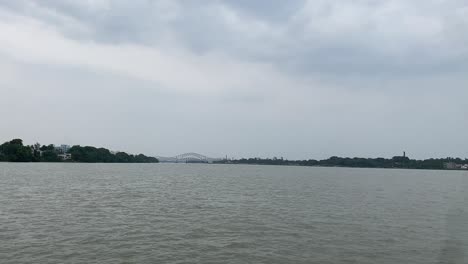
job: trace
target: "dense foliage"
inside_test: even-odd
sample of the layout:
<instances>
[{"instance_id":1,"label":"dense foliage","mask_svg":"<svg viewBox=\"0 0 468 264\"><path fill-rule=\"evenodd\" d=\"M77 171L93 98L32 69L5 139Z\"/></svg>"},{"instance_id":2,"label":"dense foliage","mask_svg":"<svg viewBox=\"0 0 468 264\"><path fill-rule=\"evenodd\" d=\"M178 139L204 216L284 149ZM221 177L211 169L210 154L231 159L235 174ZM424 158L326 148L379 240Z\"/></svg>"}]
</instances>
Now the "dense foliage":
<instances>
[{"instance_id":1,"label":"dense foliage","mask_svg":"<svg viewBox=\"0 0 468 264\"><path fill-rule=\"evenodd\" d=\"M63 154L70 154L71 158L65 161L70 162L91 162L96 163L100 162L105 163L155 163L160 162L155 158L146 156L142 154L137 155L133 155L122 152L113 153L107 149L88 146L83 147L79 146L74 146L66 153L62 153L52 145L44 145L42 146L38 143L31 146L24 146L22 139L15 139L0 145L0 161L15 162L60 162L64 160L58 155Z\"/></svg>"},{"instance_id":2,"label":"dense foliage","mask_svg":"<svg viewBox=\"0 0 468 264\"><path fill-rule=\"evenodd\" d=\"M136 155L131 155L124 152L118 152L114 154L107 149L103 148L97 148L89 146L83 146L85 147L77 146L73 146L69 151L72 157L72 161L83 162L91 162L114 163L156 163L159 161L153 157L148 157L142 154Z\"/></svg>"},{"instance_id":3,"label":"dense foliage","mask_svg":"<svg viewBox=\"0 0 468 264\"><path fill-rule=\"evenodd\" d=\"M371 168L398 168L421 169L445 169L445 164L449 162L460 164L468 164L468 159L463 160L458 158L427 159L425 160L416 160L401 156L396 156L390 159L380 158L344 158L335 156L322 160L288 160L275 158L271 159L253 158L245 159L245 158L234 160L224 160L216 162L218 163L245 164L270 165L285 165L308 166L335 167L348 167Z\"/></svg>"},{"instance_id":4,"label":"dense foliage","mask_svg":"<svg viewBox=\"0 0 468 264\"><path fill-rule=\"evenodd\" d=\"M39 161L38 158L34 154L34 152L30 146L24 146L22 139L14 139L1 145L0 146L0 161L21 162L28 162Z\"/></svg>"}]
</instances>

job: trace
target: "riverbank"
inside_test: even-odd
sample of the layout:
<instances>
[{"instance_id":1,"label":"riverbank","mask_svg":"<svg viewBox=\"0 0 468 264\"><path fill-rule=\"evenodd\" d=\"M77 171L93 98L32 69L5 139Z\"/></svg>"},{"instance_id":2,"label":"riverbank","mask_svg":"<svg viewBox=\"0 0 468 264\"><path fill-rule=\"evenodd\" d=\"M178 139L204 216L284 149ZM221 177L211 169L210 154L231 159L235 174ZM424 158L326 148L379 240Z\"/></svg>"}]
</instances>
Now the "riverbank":
<instances>
[{"instance_id":1,"label":"riverbank","mask_svg":"<svg viewBox=\"0 0 468 264\"><path fill-rule=\"evenodd\" d=\"M156 163L160 162L157 158L148 156L141 154L134 155L119 151L117 152L104 148L99 148L91 146L84 146L76 145L71 147L67 145L56 146L52 144L44 145L37 143L33 145L23 145L22 139L14 139L1 145L0 146L0 161L15 162L71 162L94 163Z\"/></svg>"}]
</instances>

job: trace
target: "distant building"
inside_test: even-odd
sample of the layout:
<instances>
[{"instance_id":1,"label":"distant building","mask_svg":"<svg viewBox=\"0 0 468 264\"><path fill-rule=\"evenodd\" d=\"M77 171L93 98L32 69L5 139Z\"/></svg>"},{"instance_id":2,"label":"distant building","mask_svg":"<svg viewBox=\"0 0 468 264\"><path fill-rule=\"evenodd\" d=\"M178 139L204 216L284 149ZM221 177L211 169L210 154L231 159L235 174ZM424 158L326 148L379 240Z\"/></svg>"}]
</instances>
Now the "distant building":
<instances>
[{"instance_id":1,"label":"distant building","mask_svg":"<svg viewBox=\"0 0 468 264\"><path fill-rule=\"evenodd\" d=\"M55 146L55 151L56 149L57 153L61 154L65 154L68 153L71 147L68 145L63 144L59 146Z\"/></svg>"},{"instance_id":2,"label":"distant building","mask_svg":"<svg viewBox=\"0 0 468 264\"><path fill-rule=\"evenodd\" d=\"M448 163L444 163L444 167L447 169L459 169L468 170L468 164L458 164L454 162L446 162Z\"/></svg>"},{"instance_id":3,"label":"distant building","mask_svg":"<svg viewBox=\"0 0 468 264\"><path fill-rule=\"evenodd\" d=\"M67 153L63 154L58 154L58 157L62 159L63 160L71 160L71 154Z\"/></svg>"}]
</instances>

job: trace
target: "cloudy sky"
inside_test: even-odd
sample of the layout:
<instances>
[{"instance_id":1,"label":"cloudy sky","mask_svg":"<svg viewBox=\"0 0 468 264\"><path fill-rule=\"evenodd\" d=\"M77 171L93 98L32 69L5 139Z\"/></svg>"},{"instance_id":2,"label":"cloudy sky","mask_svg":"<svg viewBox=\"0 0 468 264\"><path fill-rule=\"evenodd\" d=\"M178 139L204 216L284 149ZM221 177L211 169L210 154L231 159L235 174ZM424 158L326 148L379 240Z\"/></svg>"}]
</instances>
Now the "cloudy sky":
<instances>
[{"instance_id":1,"label":"cloudy sky","mask_svg":"<svg viewBox=\"0 0 468 264\"><path fill-rule=\"evenodd\" d=\"M168 156L194 151L215 157L223 156L246 157L324 158L332 155L372 157L376 156L391 157L404 151L416 158L455 156L468 157L468 3L464 0L274 0L179 1L175 0L0 0L0 142L19 137L27 143L62 143L101 146L133 153Z\"/></svg>"}]
</instances>

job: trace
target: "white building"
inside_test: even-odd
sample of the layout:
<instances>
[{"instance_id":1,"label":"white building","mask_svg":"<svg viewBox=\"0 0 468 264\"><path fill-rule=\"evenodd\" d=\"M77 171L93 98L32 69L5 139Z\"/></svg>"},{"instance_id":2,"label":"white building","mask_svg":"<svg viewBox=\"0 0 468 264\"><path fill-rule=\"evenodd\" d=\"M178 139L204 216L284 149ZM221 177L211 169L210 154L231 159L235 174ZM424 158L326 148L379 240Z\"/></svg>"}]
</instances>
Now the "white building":
<instances>
[{"instance_id":1,"label":"white building","mask_svg":"<svg viewBox=\"0 0 468 264\"><path fill-rule=\"evenodd\" d=\"M71 154L67 153L63 154L58 154L58 157L62 159L63 160L71 160Z\"/></svg>"}]
</instances>

